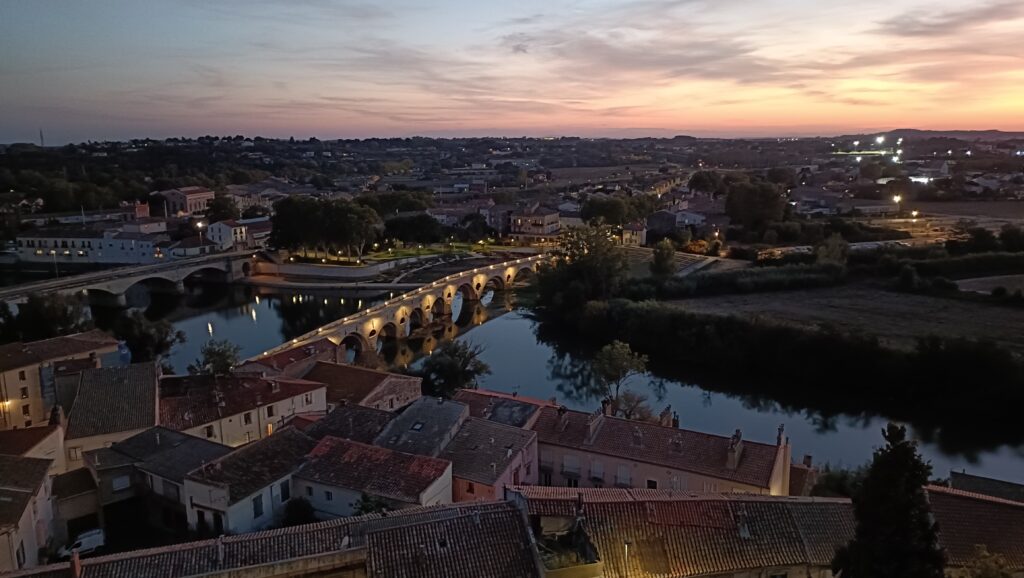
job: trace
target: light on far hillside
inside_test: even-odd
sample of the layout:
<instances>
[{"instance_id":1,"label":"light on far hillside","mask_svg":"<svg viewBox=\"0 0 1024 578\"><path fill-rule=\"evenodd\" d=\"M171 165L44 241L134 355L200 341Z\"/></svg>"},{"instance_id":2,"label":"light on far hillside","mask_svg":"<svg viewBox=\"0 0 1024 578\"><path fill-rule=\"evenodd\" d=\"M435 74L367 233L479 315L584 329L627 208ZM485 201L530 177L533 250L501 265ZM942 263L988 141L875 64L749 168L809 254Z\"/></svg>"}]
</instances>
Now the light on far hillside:
<instances>
[{"instance_id":1,"label":"light on far hillside","mask_svg":"<svg viewBox=\"0 0 1024 578\"><path fill-rule=\"evenodd\" d=\"M877 137L876 138L876 143L879 145L883 144L885 141L885 136L879 136Z\"/></svg>"}]
</instances>

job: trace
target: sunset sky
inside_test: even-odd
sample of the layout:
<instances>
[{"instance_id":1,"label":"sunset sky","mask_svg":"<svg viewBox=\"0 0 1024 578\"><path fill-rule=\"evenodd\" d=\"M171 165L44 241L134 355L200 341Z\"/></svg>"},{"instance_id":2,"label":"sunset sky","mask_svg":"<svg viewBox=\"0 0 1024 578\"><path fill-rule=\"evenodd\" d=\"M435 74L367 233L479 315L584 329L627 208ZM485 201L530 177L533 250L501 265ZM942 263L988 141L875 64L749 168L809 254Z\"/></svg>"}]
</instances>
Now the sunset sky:
<instances>
[{"instance_id":1,"label":"sunset sky","mask_svg":"<svg viewBox=\"0 0 1024 578\"><path fill-rule=\"evenodd\" d=\"M50 142L219 134L316 137L504 135L663 136L678 134L745 136L832 134L898 128L1024 130L1024 1L969 2L946 0L566 0L377 0L174 0L0 0L0 142L36 141L41 128Z\"/></svg>"}]
</instances>

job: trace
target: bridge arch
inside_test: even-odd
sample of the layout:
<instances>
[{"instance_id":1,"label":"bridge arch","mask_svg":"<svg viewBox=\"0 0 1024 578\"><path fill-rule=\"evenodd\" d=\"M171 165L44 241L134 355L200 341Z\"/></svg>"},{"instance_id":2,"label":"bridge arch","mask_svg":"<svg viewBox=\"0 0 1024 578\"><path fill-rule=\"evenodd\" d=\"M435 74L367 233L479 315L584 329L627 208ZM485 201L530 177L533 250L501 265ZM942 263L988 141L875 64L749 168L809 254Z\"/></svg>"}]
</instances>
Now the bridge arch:
<instances>
[{"instance_id":1,"label":"bridge arch","mask_svg":"<svg viewBox=\"0 0 1024 578\"><path fill-rule=\"evenodd\" d=\"M342 347L343 345L346 362L351 364L357 362L365 352L370 351L370 346L368 341L364 336L357 332L350 332L343 337L339 343Z\"/></svg>"}]
</instances>

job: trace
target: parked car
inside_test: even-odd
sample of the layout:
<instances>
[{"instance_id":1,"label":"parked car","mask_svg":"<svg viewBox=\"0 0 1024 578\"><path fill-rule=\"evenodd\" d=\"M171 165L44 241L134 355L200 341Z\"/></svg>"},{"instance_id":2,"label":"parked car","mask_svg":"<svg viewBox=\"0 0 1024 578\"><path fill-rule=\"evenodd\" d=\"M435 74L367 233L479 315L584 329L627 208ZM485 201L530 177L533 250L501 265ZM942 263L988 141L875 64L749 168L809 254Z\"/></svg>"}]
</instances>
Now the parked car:
<instances>
[{"instance_id":1,"label":"parked car","mask_svg":"<svg viewBox=\"0 0 1024 578\"><path fill-rule=\"evenodd\" d=\"M80 555L85 555L95 553L100 550L105 546L105 532L101 529L93 529L80 533L74 541L58 550L58 556L63 559L70 558L73 550L77 549Z\"/></svg>"}]
</instances>

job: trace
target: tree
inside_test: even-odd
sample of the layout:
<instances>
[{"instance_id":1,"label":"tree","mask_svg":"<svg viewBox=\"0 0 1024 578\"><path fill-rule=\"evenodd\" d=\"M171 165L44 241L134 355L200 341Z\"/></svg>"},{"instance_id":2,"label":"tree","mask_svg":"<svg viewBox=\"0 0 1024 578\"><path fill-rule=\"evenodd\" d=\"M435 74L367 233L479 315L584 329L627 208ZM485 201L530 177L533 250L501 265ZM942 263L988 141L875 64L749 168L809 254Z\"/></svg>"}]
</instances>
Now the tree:
<instances>
[{"instance_id":1,"label":"tree","mask_svg":"<svg viewBox=\"0 0 1024 578\"><path fill-rule=\"evenodd\" d=\"M450 397L459 389L476 388L479 377L492 373L490 367L479 358L483 349L479 346L457 341L445 344L428 356L418 374L423 378L423 390L426 395Z\"/></svg>"},{"instance_id":2,"label":"tree","mask_svg":"<svg viewBox=\"0 0 1024 578\"><path fill-rule=\"evenodd\" d=\"M386 500L377 496L373 496L363 493L358 501L352 504L354 515L364 515L376 513L383 513L391 510L391 508Z\"/></svg>"},{"instance_id":3,"label":"tree","mask_svg":"<svg viewBox=\"0 0 1024 578\"><path fill-rule=\"evenodd\" d=\"M652 260L650 264L650 271L655 277L664 278L670 277L676 273L677 269L675 258L676 251L675 246L669 239L663 239L656 244L653 251Z\"/></svg>"},{"instance_id":4,"label":"tree","mask_svg":"<svg viewBox=\"0 0 1024 578\"><path fill-rule=\"evenodd\" d=\"M796 172L793 168L787 167L773 167L767 171L766 178L769 182L780 185L787 188L792 187L796 184L797 176Z\"/></svg>"},{"instance_id":5,"label":"tree","mask_svg":"<svg viewBox=\"0 0 1024 578\"><path fill-rule=\"evenodd\" d=\"M648 403L649 399L647 395L637 393L630 390L623 391L617 402L617 411L623 418L631 420L651 422L656 421L653 410Z\"/></svg>"},{"instance_id":6,"label":"tree","mask_svg":"<svg viewBox=\"0 0 1024 578\"><path fill-rule=\"evenodd\" d=\"M86 316L83 304L77 297L52 293L50 294L34 294L29 296L26 302L18 306L17 325L21 341L34 341L78 332L88 329L91 325Z\"/></svg>"},{"instance_id":7,"label":"tree","mask_svg":"<svg viewBox=\"0 0 1024 578\"><path fill-rule=\"evenodd\" d=\"M755 228L782 218L785 206L785 200L777 186L766 182L738 182L730 185L727 195L725 209L732 222L741 224L749 228Z\"/></svg>"},{"instance_id":8,"label":"tree","mask_svg":"<svg viewBox=\"0 0 1024 578\"><path fill-rule=\"evenodd\" d=\"M965 578L1013 578L1014 574L1010 566L1005 557L999 554L989 552L986 546L982 545L975 545L975 552L974 557L965 570Z\"/></svg>"},{"instance_id":9,"label":"tree","mask_svg":"<svg viewBox=\"0 0 1024 578\"><path fill-rule=\"evenodd\" d=\"M861 177L873 181L875 181L882 177L883 172L883 168L880 164L867 162L861 165L859 171Z\"/></svg>"},{"instance_id":10,"label":"tree","mask_svg":"<svg viewBox=\"0 0 1024 578\"><path fill-rule=\"evenodd\" d=\"M605 392L615 400L619 400L621 387L628 378L646 372L648 359L646 355L634 353L627 343L616 340L601 349L594 358L593 363L594 373Z\"/></svg>"},{"instance_id":11,"label":"tree","mask_svg":"<svg viewBox=\"0 0 1024 578\"><path fill-rule=\"evenodd\" d=\"M384 235L386 239L398 239L407 243L422 243L426 244L439 242L443 234L442 226L436 219L426 214L420 214L406 217L396 217L385 221L385 230Z\"/></svg>"},{"instance_id":12,"label":"tree","mask_svg":"<svg viewBox=\"0 0 1024 578\"><path fill-rule=\"evenodd\" d=\"M1015 252L1024 251L1024 233L1020 227L1008 223L1003 226L1000 233L999 240L1004 251Z\"/></svg>"},{"instance_id":13,"label":"tree","mask_svg":"<svg viewBox=\"0 0 1024 578\"><path fill-rule=\"evenodd\" d=\"M142 362L156 360L169 352L176 344L185 342L186 338L184 333L180 331L175 331L173 325L166 320L152 321L148 320L142 312L136 310L118 317L115 321L113 327L113 333L120 340L125 342L132 354L132 362Z\"/></svg>"},{"instance_id":14,"label":"tree","mask_svg":"<svg viewBox=\"0 0 1024 578\"><path fill-rule=\"evenodd\" d=\"M226 195L216 195L207 206L205 214L210 223L214 223L238 218L240 213L236 204L232 196Z\"/></svg>"},{"instance_id":15,"label":"tree","mask_svg":"<svg viewBox=\"0 0 1024 578\"><path fill-rule=\"evenodd\" d=\"M602 223L612 225L621 225L627 222L630 218L630 208L625 200L619 197L595 197L588 198L581 208L581 218L585 221L591 223Z\"/></svg>"},{"instance_id":16,"label":"tree","mask_svg":"<svg viewBox=\"0 0 1024 578\"><path fill-rule=\"evenodd\" d=\"M193 375L207 374L218 375L227 375L234 366L238 364L240 347L226 340L210 340L201 347L201 357L188 366L189 373Z\"/></svg>"},{"instance_id":17,"label":"tree","mask_svg":"<svg viewBox=\"0 0 1024 578\"><path fill-rule=\"evenodd\" d=\"M847 261L849 249L849 245L839 233L833 233L820 245L816 248L816 261L819 263L830 263L834 264L845 265Z\"/></svg>"},{"instance_id":18,"label":"tree","mask_svg":"<svg viewBox=\"0 0 1024 578\"><path fill-rule=\"evenodd\" d=\"M290 499L286 504L282 525L286 527L294 526L312 523L316 522L315 511L310 502L304 497L298 496Z\"/></svg>"},{"instance_id":19,"label":"tree","mask_svg":"<svg viewBox=\"0 0 1024 578\"><path fill-rule=\"evenodd\" d=\"M698 171L693 174L688 182L688 188L695 191L710 193L718 191L722 185L722 176L713 171Z\"/></svg>"},{"instance_id":20,"label":"tree","mask_svg":"<svg viewBox=\"0 0 1024 578\"><path fill-rule=\"evenodd\" d=\"M564 232L560 239L560 246L555 256L555 264L541 267L538 276L538 303L544 307L547 314L555 316L572 316L579 312L588 301L608 299L616 294L627 273L627 262L625 253L614 243L610 230L606 227L579 227Z\"/></svg>"},{"instance_id":21,"label":"tree","mask_svg":"<svg viewBox=\"0 0 1024 578\"><path fill-rule=\"evenodd\" d=\"M938 543L936 524L932 519L924 489L933 468L921 460L915 443L907 439L905 427L890 423L882 433L887 445L876 450L863 482L853 498L854 513L857 524L853 540L837 552L832 563L833 574L842 571L843 578L943 578L944 554Z\"/></svg>"}]
</instances>

